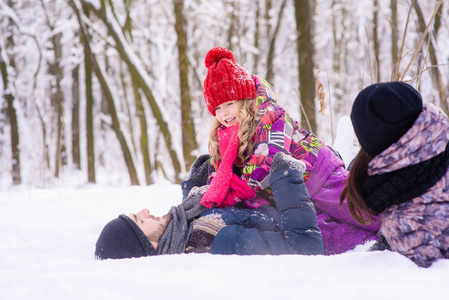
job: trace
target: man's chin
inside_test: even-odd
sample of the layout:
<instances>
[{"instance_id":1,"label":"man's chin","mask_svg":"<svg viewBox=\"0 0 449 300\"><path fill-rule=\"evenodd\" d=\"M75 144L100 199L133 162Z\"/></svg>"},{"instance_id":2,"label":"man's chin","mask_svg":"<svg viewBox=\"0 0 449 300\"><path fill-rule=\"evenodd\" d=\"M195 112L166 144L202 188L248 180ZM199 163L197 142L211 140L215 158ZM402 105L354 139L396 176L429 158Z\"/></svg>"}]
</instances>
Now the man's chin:
<instances>
[{"instance_id":1,"label":"man's chin","mask_svg":"<svg viewBox=\"0 0 449 300\"><path fill-rule=\"evenodd\" d=\"M167 224L171 221L172 217L172 215L168 213L161 217L161 221L165 224Z\"/></svg>"}]
</instances>

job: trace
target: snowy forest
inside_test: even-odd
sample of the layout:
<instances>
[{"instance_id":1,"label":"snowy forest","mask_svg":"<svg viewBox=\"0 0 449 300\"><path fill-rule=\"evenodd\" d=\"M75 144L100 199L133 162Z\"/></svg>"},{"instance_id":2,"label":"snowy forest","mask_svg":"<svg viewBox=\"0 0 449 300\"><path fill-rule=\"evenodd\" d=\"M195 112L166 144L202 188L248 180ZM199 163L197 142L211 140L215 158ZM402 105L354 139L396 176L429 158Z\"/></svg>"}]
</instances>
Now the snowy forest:
<instances>
[{"instance_id":1,"label":"snowy forest","mask_svg":"<svg viewBox=\"0 0 449 300\"><path fill-rule=\"evenodd\" d=\"M333 144L338 119L350 113L352 101L362 88L377 81L404 80L422 92L424 101L433 103L448 114L449 108L446 99L449 92L449 4L442 0L212 0L0 0L0 188L24 184L45 187L60 184L75 174L85 183L100 183L104 174L117 176L129 185L150 185L162 177L173 183L182 182L196 156L207 152L210 115L203 100L203 81L206 75L204 59L208 50L218 45L232 50L237 62L253 74L258 74L273 84L280 104L305 128L310 129L329 145Z\"/></svg>"}]
</instances>

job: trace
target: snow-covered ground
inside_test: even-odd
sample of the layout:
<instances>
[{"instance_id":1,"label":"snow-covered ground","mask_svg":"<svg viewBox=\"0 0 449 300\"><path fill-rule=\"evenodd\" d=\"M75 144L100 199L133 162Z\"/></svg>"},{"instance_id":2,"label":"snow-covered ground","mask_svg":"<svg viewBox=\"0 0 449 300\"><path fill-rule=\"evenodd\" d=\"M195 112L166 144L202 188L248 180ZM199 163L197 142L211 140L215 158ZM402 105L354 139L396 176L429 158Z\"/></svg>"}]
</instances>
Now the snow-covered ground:
<instances>
[{"instance_id":1,"label":"snow-covered ground","mask_svg":"<svg viewBox=\"0 0 449 300\"><path fill-rule=\"evenodd\" d=\"M142 208L149 208L152 214L163 215L173 205L177 205L181 199L181 186L158 180L158 184L146 187L134 187L107 185L86 185L78 187L57 187L42 189L30 186L3 189L0 193L0 300L21 299L121 299L327 299L337 300L360 299L366 300L403 299L449 299L449 260L439 261L427 269L420 268L401 255L390 252L365 252L371 244L363 245L348 253L332 256L222 256L206 254L184 254L121 260L98 261L94 259L95 242L104 225L110 220L122 213L136 212ZM346 146L351 135L346 135L339 143ZM343 156L348 157L345 149Z\"/></svg>"},{"instance_id":2,"label":"snow-covered ground","mask_svg":"<svg viewBox=\"0 0 449 300\"><path fill-rule=\"evenodd\" d=\"M180 186L162 182L148 187L98 187L38 189L30 187L0 192L0 299L147 299L151 298L166 299L363 299L449 299L449 260L439 261L428 269L419 268L406 258L391 252L366 252L368 245L364 245L351 252L333 256L221 256L205 254L185 254L122 260L99 261L94 259L95 242L104 225L119 214L133 212L145 207L157 215L165 213L171 205L179 203L181 196Z\"/></svg>"}]
</instances>

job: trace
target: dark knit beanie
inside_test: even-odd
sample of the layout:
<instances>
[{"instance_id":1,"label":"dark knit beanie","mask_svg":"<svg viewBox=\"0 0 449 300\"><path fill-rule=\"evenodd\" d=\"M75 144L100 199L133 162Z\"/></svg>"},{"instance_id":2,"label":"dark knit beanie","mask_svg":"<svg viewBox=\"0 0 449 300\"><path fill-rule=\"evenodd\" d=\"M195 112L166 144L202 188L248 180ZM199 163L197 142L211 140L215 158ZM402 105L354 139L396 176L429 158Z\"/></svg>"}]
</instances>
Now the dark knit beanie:
<instances>
[{"instance_id":1,"label":"dark knit beanie","mask_svg":"<svg viewBox=\"0 0 449 300\"><path fill-rule=\"evenodd\" d=\"M246 70L236 63L232 52L225 48L217 47L210 50L207 54L205 60L205 65L208 69L204 84L204 96L208 110L215 117L215 108L223 103L238 100L252 99L256 97L255 84L251 76Z\"/></svg>"},{"instance_id":2,"label":"dark knit beanie","mask_svg":"<svg viewBox=\"0 0 449 300\"><path fill-rule=\"evenodd\" d=\"M95 257L99 259L117 259L139 257L156 255L157 253L153 246L143 232L137 225L137 224L126 215L122 214L117 218L112 220L104 227L96 243Z\"/></svg>"},{"instance_id":3,"label":"dark knit beanie","mask_svg":"<svg viewBox=\"0 0 449 300\"><path fill-rule=\"evenodd\" d=\"M421 112L423 107L421 95L411 86L403 82L397 82L377 83L367 87L360 92L354 101L351 114L351 118L354 129L361 146L369 155L373 157L379 154L401 138L411 127Z\"/></svg>"}]
</instances>

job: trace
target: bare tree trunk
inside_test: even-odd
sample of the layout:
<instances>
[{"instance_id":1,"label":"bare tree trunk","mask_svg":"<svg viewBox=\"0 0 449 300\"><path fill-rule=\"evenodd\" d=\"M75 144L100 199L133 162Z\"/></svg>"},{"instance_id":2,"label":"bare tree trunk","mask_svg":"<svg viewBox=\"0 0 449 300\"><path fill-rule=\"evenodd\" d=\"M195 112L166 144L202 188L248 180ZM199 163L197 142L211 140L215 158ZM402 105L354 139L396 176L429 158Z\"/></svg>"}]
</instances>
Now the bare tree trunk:
<instances>
[{"instance_id":1,"label":"bare tree trunk","mask_svg":"<svg viewBox=\"0 0 449 300\"><path fill-rule=\"evenodd\" d=\"M447 104L445 95L444 86L441 75L438 68L438 61L434 44L431 36L428 34L423 38L427 41L430 61L432 66L430 70L433 83L434 87L439 91L440 106L445 113L449 115L449 108ZM424 34L426 30L427 24L424 19L424 17L418 1L414 1L414 6L418 19L419 27L420 31Z\"/></svg>"},{"instance_id":2,"label":"bare tree trunk","mask_svg":"<svg viewBox=\"0 0 449 300\"><path fill-rule=\"evenodd\" d=\"M56 91L52 96L52 102L54 103L56 110L57 135L56 143L55 160L54 177L59 178L60 171L61 157L63 156L62 152L64 140L63 125L63 121L64 109L62 92L60 89L60 84L58 83L55 85L57 86ZM59 97L62 96L62 98Z\"/></svg>"},{"instance_id":3,"label":"bare tree trunk","mask_svg":"<svg viewBox=\"0 0 449 300\"><path fill-rule=\"evenodd\" d=\"M256 8L255 19L255 25L254 42L254 46L257 51L254 55L253 67L252 69L254 74L258 74L258 68L260 55L260 51L261 51L259 43L260 25L260 1L255 1Z\"/></svg>"},{"instance_id":4,"label":"bare tree trunk","mask_svg":"<svg viewBox=\"0 0 449 300\"><path fill-rule=\"evenodd\" d=\"M395 69L398 62L398 38L399 38L398 34L398 30L397 9L397 0L391 0L390 4L391 16L391 33L392 35L391 39L392 45L391 51L392 61L393 70Z\"/></svg>"},{"instance_id":5,"label":"bare tree trunk","mask_svg":"<svg viewBox=\"0 0 449 300\"><path fill-rule=\"evenodd\" d=\"M187 170L195 160L195 156L191 153L198 148L191 109L191 97L188 77L189 69L189 65L187 57L187 38L185 30L185 18L183 14L184 0L174 0L174 10L176 23L175 28L178 36L177 43L179 63L180 86L181 96L181 117L183 153L185 166Z\"/></svg>"},{"instance_id":6,"label":"bare tree trunk","mask_svg":"<svg viewBox=\"0 0 449 300\"><path fill-rule=\"evenodd\" d=\"M333 50L333 56L332 69L334 74L343 74L347 71L346 61L346 49L347 41L346 37L347 29L346 21L348 16L348 11L344 4L339 0L332 0L332 21L333 41L334 45ZM346 93L345 76L337 76L334 79L334 96L335 94L333 109L338 117L342 111L345 103L347 91Z\"/></svg>"},{"instance_id":7,"label":"bare tree trunk","mask_svg":"<svg viewBox=\"0 0 449 300\"><path fill-rule=\"evenodd\" d=\"M91 64L89 60L90 52L89 44L89 40L82 28L82 25L80 21L80 27L81 39L84 45L84 56L85 78L86 102L86 130L87 162L88 182L92 183L96 183L95 151L94 142L93 113L93 108L94 100L92 90L92 69ZM74 11L78 14L76 7L74 5ZM89 12L85 11L85 15L89 16Z\"/></svg>"},{"instance_id":8,"label":"bare tree trunk","mask_svg":"<svg viewBox=\"0 0 449 300\"><path fill-rule=\"evenodd\" d=\"M337 5L338 0L333 0L331 5L332 13L332 30L334 47L333 48L333 52L332 69L335 74L339 74L341 71L341 55L343 50L342 46L343 36L343 30L339 31L338 12L338 7L343 7L340 9L344 10L343 5ZM335 92L334 93L337 101L341 99L341 83L339 79L336 79L334 83L334 87Z\"/></svg>"},{"instance_id":9,"label":"bare tree trunk","mask_svg":"<svg viewBox=\"0 0 449 300\"><path fill-rule=\"evenodd\" d=\"M136 113L140 123L140 142L143 160L144 165L145 177L147 186L154 183L152 176L152 168L148 144L148 133L147 122L143 105L139 89L137 83L133 81L134 96L136 105Z\"/></svg>"},{"instance_id":10,"label":"bare tree trunk","mask_svg":"<svg viewBox=\"0 0 449 300\"><path fill-rule=\"evenodd\" d=\"M42 128L43 156L43 160L45 163L45 169L50 169L50 165L49 148L47 140L47 128L43 111L44 110L41 106L39 102L40 102L38 97L36 97L35 102L36 109L40 123ZM34 90L36 90L36 86L34 86Z\"/></svg>"},{"instance_id":11,"label":"bare tree trunk","mask_svg":"<svg viewBox=\"0 0 449 300\"><path fill-rule=\"evenodd\" d=\"M50 100L51 105L56 115L56 144L54 172L54 177L58 178L60 173L60 166L63 161L62 160L66 158L67 154L66 155L65 138L63 125L64 115L64 95L61 87L61 83L63 79L63 70L60 64L62 57L62 47L61 43L62 33L58 32L51 35L50 42L53 48L53 52L54 60L49 63L49 74L55 79L50 81L50 89L51 93ZM46 24L53 33L55 30L55 25L52 23L48 14L46 14ZM40 1L45 12L48 10L43 0Z\"/></svg>"},{"instance_id":12,"label":"bare tree trunk","mask_svg":"<svg viewBox=\"0 0 449 300\"><path fill-rule=\"evenodd\" d=\"M267 38L271 36L272 34L271 17L271 13L270 13L273 7L273 5L272 0L265 0L265 12L264 17L265 33ZM266 68L268 71L268 64ZM267 55L267 61L268 59L268 53Z\"/></svg>"},{"instance_id":13,"label":"bare tree trunk","mask_svg":"<svg viewBox=\"0 0 449 300\"><path fill-rule=\"evenodd\" d=\"M20 152L20 147L19 134L16 111L14 107L15 97L13 93L14 88L9 87L11 83L9 79L8 70L7 64L5 60L7 56L5 50L4 52L2 48L0 43L0 70L3 80L3 86L4 90L3 95L7 103L7 113L9 121L10 127L11 148L12 158L12 181L15 186L21 184ZM7 46L13 46L13 40L12 35L7 38ZM13 59L9 61L13 64L11 67L15 68L14 64Z\"/></svg>"},{"instance_id":14,"label":"bare tree trunk","mask_svg":"<svg viewBox=\"0 0 449 300\"><path fill-rule=\"evenodd\" d=\"M56 142L55 165L54 176L59 179L60 170L60 166L62 162L62 158L66 156L64 143L65 145L64 124L63 122L64 118L64 95L61 86L61 82L63 78L63 71L60 65L60 63L62 56L62 49L61 42L62 34L53 35L52 40L54 47L54 53L55 59L52 67L56 81L55 91L52 95L52 101L56 107L57 119L57 138Z\"/></svg>"},{"instance_id":15,"label":"bare tree trunk","mask_svg":"<svg viewBox=\"0 0 449 300\"><path fill-rule=\"evenodd\" d=\"M96 182L95 154L94 140L93 117L93 105L92 80L92 69L89 60L86 56L84 64L85 66L86 98L86 132L87 154L87 162L88 178L88 182L92 183ZM88 55L87 51L84 53Z\"/></svg>"},{"instance_id":16,"label":"bare tree trunk","mask_svg":"<svg viewBox=\"0 0 449 300\"><path fill-rule=\"evenodd\" d=\"M373 9L374 7L373 16L373 40L375 71L375 82L379 82L381 77L380 72L380 49L378 31L379 24L378 19L378 15L379 5L378 0L374 0Z\"/></svg>"},{"instance_id":17,"label":"bare tree trunk","mask_svg":"<svg viewBox=\"0 0 449 300\"><path fill-rule=\"evenodd\" d=\"M101 88L101 95L99 109L100 109L99 113L105 116L110 115L109 106L108 102L105 95L105 91ZM99 129L97 132L99 137L103 137L105 136L107 131L111 129L110 123L106 120L103 118L100 119ZM105 158L105 154L107 154L103 151L101 151L97 154L96 158L96 162L98 166L104 166L106 165ZM107 57L105 57L105 64L107 67Z\"/></svg>"},{"instance_id":18,"label":"bare tree trunk","mask_svg":"<svg viewBox=\"0 0 449 300\"><path fill-rule=\"evenodd\" d=\"M79 109L80 111L80 104L79 106L80 101L79 80L79 75L80 65L76 65L72 71L72 118L71 129L72 135L71 133L72 139L72 162L76 169L81 169L80 146L80 114Z\"/></svg>"},{"instance_id":19,"label":"bare tree trunk","mask_svg":"<svg viewBox=\"0 0 449 300\"><path fill-rule=\"evenodd\" d=\"M15 47L12 29L6 39L6 48L3 52L0 44L0 67L3 80L3 85L4 91L3 96L7 102L7 111L10 127L11 150L12 160L12 178L13 184L17 185L21 184L20 147L19 129L18 126L16 110L14 104L18 100L15 100L14 89L10 80L9 81L8 66L6 60L8 58L7 51L8 49L12 49ZM16 70L16 64L14 55L9 57L9 67ZM8 0L8 6L14 10L14 1ZM13 20L8 17L8 26L13 27Z\"/></svg>"},{"instance_id":20,"label":"bare tree trunk","mask_svg":"<svg viewBox=\"0 0 449 300\"><path fill-rule=\"evenodd\" d=\"M141 94L140 95L141 90L137 82L131 76L131 81L133 90L134 98L135 105L136 115L139 120L140 130L140 148L141 150L144 168L146 185L150 185L154 183L152 176L152 166L150 157L149 146L148 134L147 121L143 104ZM132 40L132 22L130 11L132 2L126 2L126 17L123 29L123 33L128 36ZM124 81L123 79L124 73L122 68L120 68L121 73L122 77L122 83ZM130 127L131 134L133 131L132 127ZM135 145L134 147L137 153L137 148ZM133 143L134 145L134 138Z\"/></svg>"},{"instance_id":21,"label":"bare tree trunk","mask_svg":"<svg viewBox=\"0 0 449 300\"><path fill-rule=\"evenodd\" d=\"M310 130L316 133L317 129L315 101L315 87L314 64L313 59L315 50L312 38L312 30L313 18L311 6L309 0L294 0L297 34L297 47L299 67L300 101L301 101L307 116L302 113L301 122L301 126L304 128L308 128L307 118L310 124Z\"/></svg>"},{"instance_id":22,"label":"bare tree trunk","mask_svg":"<svg viewBox=\"0 0 449 300\"><path fill-rule=\"evenodd\" d=\"M121 87L123 91L123 97L120 97L122 101L122 103L124 103L125 108L128 119L128 127L130 140L134 154L135 157L137 157L137 152L138 148L133 134L135 130L134 129L133 114L131 104L129 99L128 98L128 94L126 91L128 90L127 85L127 83L125 79L126 76L124 68L122 63L120 63L120 79ZM106 75L110 72L106 71ZM106 64L109 66L109 63Z\"/></svg>"},{"instance_id":23,"label":"bare tree trunk","mask_svg":"<svg viewBox=\"0 0 449 300\"><path fill-rule=\"evenodd\" d=\"M122 131L111 91L102 71L99 66L95 56L90 50L89 52L90 56L89 57L90 63L92 64L92 68L96 75L100 83L106 99L108 103L109 111L112 121L112 127L117 137L122 150L124 156L125 162L127 166L130 179L132 185L140 185L138 178L137 173L130 149L128 145L125 137Z\"/></svg>"},{"instance_id":24,"label":"bare tree trunk","mask_svg":"<svg viewBox=\"0 0 449 300\"><path fill-rule=\"evenodd\" d=\"M443 16L443 9L444 3L442 3L438 10L436 15L435 16L434 26L433 31L435 36L437 36L439 30L441 26L441 19Z\"/></svg>"},{"instance_id":25,"label":"bare tree trunk","mask_svg":"<svg viewBox=\"0 0 449 300\"><path fill-rule=\"evenodd\" d=\"M271 21L270 12L272 8L272 0L265 0L265 17L266 31L266 35L268 38L271 34Z\"/></svg>"},{"instance_id":26,"label":"bare tree trunk","mask_svg":"<svg viewBox=\"0 0 449 300\"><path fill-rule=\"evenodd\" d=\"M273 64L275 51L276 41L276 37L279 31L281 22L283 18L283 15L287 0L283 0L279 11L278 18L275 29L271 36L271 39L268 52L267 63L267 71L265 79L269 82L272 83L274 76Z\"/></svg>"},{"instance_id":27,"label":"bare tree trunk","mask_svg":"<svg viewBox=\"0 0 449 300\"><path fill-rule=\"evenodd\" d=\"M234 47L233 38L236 34L236 24L237 20L236 11L236 6L235 1L228 1L230 2L229 4L232 8L229 16L228 17L230 21L229 26L227 40L228 45L227 48L231 51L233 51L233 45Z\"/></svg>"}]
</instances>

